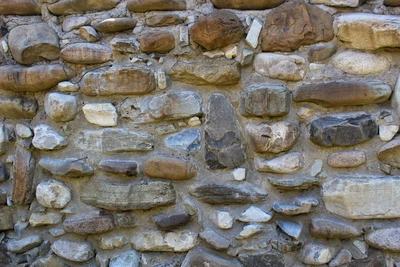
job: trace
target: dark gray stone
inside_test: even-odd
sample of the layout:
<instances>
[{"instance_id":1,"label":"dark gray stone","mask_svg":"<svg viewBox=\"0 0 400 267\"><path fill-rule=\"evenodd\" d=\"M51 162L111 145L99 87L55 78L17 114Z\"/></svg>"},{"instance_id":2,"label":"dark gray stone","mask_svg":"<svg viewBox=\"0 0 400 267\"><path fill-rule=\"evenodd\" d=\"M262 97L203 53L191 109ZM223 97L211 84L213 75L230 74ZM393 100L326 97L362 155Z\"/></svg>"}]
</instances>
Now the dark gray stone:
<instances>
[{"instance_id":1,"label":"dark gray stone","mask_svg":"<svg viewBox=\"0 0 400 267\"><path fill-rule=\"evenodd\" d=\"M236 119L235 112L231 104L225 96L221 94L214 94L210 96L207 106L206 115L206 120L204 129L205 149L205 158L207 166L212 170L225 169L230 169L238 167L244 163L246 157L241 132Z\"/></svg>"},{"instance_id":2,"label":"dark gray stone","mask_svg":"<svg viewBox=\"0 0 400 267\"><path fill-rule=\"evenodd\" d=\"M341 222L328 219L320 218L313 218L311 221L309 230L311 235L315 237L320 237L330 239L341 239L352 238L360 236L363 233L353 226L352 225Z\"/></svg>"},{"instance_id":3,"label":"dark gray stone","mask_svg":"<svg viewBox=\"0 0 400 267\"><path fill-rule=\"evenodd\" d=\"M128 160L104 160L99 163L99 168L104 171L109 173L120 174L124 174L128 176L136 176L138 173L138 164L136 161Z\"/></svg>"},{"instance_id":4,"label":"dark gray stone","mask_svg":"<svg viewBox=\"0 0 400 267\"><path fill-rule=\"evenodd\" d=\"M229 240L215 232L215 231L211 229L207 229L199 234L200 238L204 240L216 249L219 250L223 250L228 249L230 244L230 240Z\"/></svg>"},{"instance_id":5,"label":"dark gray stone","mask_svg":"<svg viewBox=\"0 0 400 267\"><path fill-rule=\"evenodd\" d=\"M71 177L75 178L85 176L90 176L94 174L94 169L82 159L73 158L55 159L47 158L43 158L39 161L39 165L54 175L64 176Z\"/></svg>"},{"instance_id":6,"label":"dark gray stone","mask_svg":"<svg viewBox=\"0 0 400 267\"><path fill-rule=\"evenodd\" d=\"M314 143L323 147L344 146L351 146L365 142L373 138L377 134L378 128L374 118L369 113L350 113L346 114L340 114L323 116L312 121L310 127L310 140Z\"/></svg>"},{"instance_id":7,"label":"dark gray stone","mask_svg":"<svg viewBox=\"0 0 400 267\"><path fill-rule=\"evenodd\" d=\"M182 259L178 258L173 258L165 262L160 264L154 265L154 267L181 267L182 261Z\"/></svg>"},{"instance_id":8,"label":"dark gray stone","mask_svg":"<svg viewBox=\"0 0 400 267\"><path fill-rule=\"evenodd\" d=\"M108 214L109 215L89 216L73 217L66 219L63 224L64 229L66 232L79 234L81 235L94 234L98 234L111 231L115 228L114 219L112 215Z\"/></svg>"},{"instance_id":9,"label":"dark gray stone","mask_svg":"<svg viewBox=\"0 0 400 267\"><path fill-rule=\"evenodd\" d=\"M319 185L320 183L319 179L315 177L289 177L273 178L267 177L270 183L279 189L294 190L298 190L307 189L315 185Z\"/></svg>"},{"instance_id":10,"label":"dark gray stone","mask_svg":"<svg viewBox=\"0 0 400 267\"><path fill-rule=\"evenodd\" d=\"M326 59L330 57L336 53L337 49L336 45L332 43L328 43L324 44L320 44L312 46L309 51L308 57L310 62L314 62L319 61Z\"/></svg>"},{"instance_id":11,"label":"dark gray stone","mask_svg":"<svg viewBox=\"0 0 400 267\"><path fill-rule=\"evenodd\" d=\"M10 255L6 252L8 252L6 244L0 243L0 263L5 264L10 264L12 260L11 259Z\"/></svg>"},{"instance_id":12,"label":"dark gray stone","mask_svg":"<svg viewBox=\"0 0 400 267\"><path fill-rule=\"evenodd\" d=\"M282 239L273 239L275 240L271 240L271 243L272 247L282 253L285 253L292 252L300 250L303 245L303 243L299 241L286 240Z\"/></svg>"},{"instance_id":13,"label":"dark gray stone","mask_svg":"<svg viewBox=\"0 0 400 267\"><path fill-rule=\"evenodd\" d=\"M3 162L1 160L0 163L0 182L2 182L8 180L9 176L7 172L6 168Z\"/></svg>"},{"instance_id":14,"label":"dark gray stone","mask_svg":"<svg viewBox=\"0 0 400 267\"><path fill-rule=\"evenodd\" d=\"M170 136L165 139L165 145L170 148L174 150L181 150L188 151L190 152L199 150L201 146L201 143L200 130L196 129L185 129L180 132L176 134Z\"/></svg>"},{"instance_id":15,"label":"dark gray stone","mask_svg":"<svg viewBox=\"0 0 400 267\"><path fill-rule=\"evenodd\" d=\"M38 107L37 101L19 97L0 97L0 116L6 119L32 119L36 114Z\"/></svg>"},{"instance_id":16,"label":"dark gray stone","mask_svg":"<svg viewBox=\"0 0 400 267\"><path fill-rule=\"evenodd\" d=\"M364 259L357 259L352 261L348 266L349 267L372 267L385 266L386 262L385 257L382 251L371 248L369 250L368 257Z\"/></svg>"},{"instance_id":17,"label":"dark gray stone","mask_svg":"<svg viewBox=\"0 0 400 267\"><path fill-rule=\"evenodd\" d=\"M237 260L232 258L228 258L210 250L197 248L190 251L186 256L181 266L182 267L203 267L207 265L215 267L242 267L242 264Z\"/></svg>"},{"instance_id":18,"label":"dark gray stone","mask_svg":"<svg viewBox=\"0 0 400 267\"><path fill-rule=\"evenodd\" d=\"M267 267L265 266L272 267L285 267L285 260L283 255L277 251L273 250L268 250L270 251L259 251L251 253L241 254L238 255L239 259L244 265L244 267Z\"/></svg>"},{"instance_id":19,"label":"dark gray stone","mask_svg":"<svg viewBox=\"0 0 400 267\"><path fill-rule=\"evenodd\" d=\"M158 228L162 230L172 230L180 226L182 226L188 223L191 219L191 218L190 214L184 211L174 213L166 214L160 214L154 217L154 221Z\"/></svg>"},{"instance_id":20,"label":"dark gray stone","mask_svg":"<svg viewBox=\"0 0 400 267\"><path fill-rule=\"evenodd\" d=\"M41 236L37 235L33 235L19 240L13 240L7 243L7 249L12 252L17 253L23 253L29 250L38 246L43 243L43 240Z\"/></svg>"}]
</instances>

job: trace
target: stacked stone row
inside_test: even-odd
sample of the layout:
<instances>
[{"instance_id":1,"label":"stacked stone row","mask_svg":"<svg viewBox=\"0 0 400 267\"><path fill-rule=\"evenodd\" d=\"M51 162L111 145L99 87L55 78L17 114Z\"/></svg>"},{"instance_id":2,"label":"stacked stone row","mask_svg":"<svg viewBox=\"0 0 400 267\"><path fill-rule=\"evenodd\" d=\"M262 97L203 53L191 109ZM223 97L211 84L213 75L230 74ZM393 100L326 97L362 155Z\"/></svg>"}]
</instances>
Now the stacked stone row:
<instances>
[{"instance_id":1,"label":"stacked stone row","mask_svg":"<svg viewBox=\"0 0 400 267\"><path fill-rule=\"evenodd\" d=\"M400 141L397 137L400 79L397 83L400 40L399 0L387 0L381 5L355 0L340 1L313 0L309 3L281 1L107 0L6 0L1 2L0 111L0 154L0 263L9 266L204 266L303 266L307 265L352 266L381 266L399 264L400 240L397 220L376 220L400 218L397 191Z\"/></svg>"}]
</instances>

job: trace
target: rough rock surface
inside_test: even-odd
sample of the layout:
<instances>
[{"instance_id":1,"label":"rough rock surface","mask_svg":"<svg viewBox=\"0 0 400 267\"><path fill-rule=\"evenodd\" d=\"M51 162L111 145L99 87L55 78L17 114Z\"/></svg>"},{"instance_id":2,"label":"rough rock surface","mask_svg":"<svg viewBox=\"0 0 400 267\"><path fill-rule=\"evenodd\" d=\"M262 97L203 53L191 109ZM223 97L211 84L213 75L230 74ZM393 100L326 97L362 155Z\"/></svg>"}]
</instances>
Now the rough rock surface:
<instances>
[{"instance_id":1,"label":"rough rock surface","mask_svg":"<svg viewBox=\"0 0 400 267\"><path fill-rule=\"evenodd\" d=\"M183 20L179 15L175 14L153 14L146 17L146 24L151 27L162 27L180 24L183 23Z\"/></svg>"},{"instance_id":2,"label":"rough rock surface","mask_svg":"<svg viewBox=\"0 0 400 267\"><path fill-rule=\"evenodd\" d=\"M129 2L128 0L127 8L132 12L136 12L157 11L171 11L186 10L186 0L130 0Z\"/></svg>"},{"instance_id":3,"label":"rough rock surface","mask_svg":"<svg viewBox=\"0 0 400 267\"><path fill-rule=\"evenodd\" d=\"M89 216L71 217L67 219L63 222L63 227L66 232L74 233L82 235L93 234L98 234L111 231L115 228L113 215L100 215L98 216Z\"/></svg>"},{"instance_id":4,"label":"rough rock surface","mask_svg":"<svg viewBox=\"0 0 400 267\"><path fill-rule=\"evenodd\" d=\"M321 265L329 262L335 255L335 249L322 244L320 243L312 242L307 244L303 247L303 248L301 252L301 259L303 263L311 265Z\"/></svg>"},{"instance_id":5,"label":"rough rock surface","mask_svg":"<svg viewBox=\"0 0 400 267\"><path fill-rule=\"evenodd\" d=\"M65 15L77 13L84 13L90 11L97 11L108 10L113 8L122 0L60 0L56 2L49 5L48 8L50 12L56 15Z\"/></svg>"},{"instance_id":6,"label":"rough rock surface","mask_svg":"<svg viewBox=\"0 0 400 267\"><path fill-rule=\"evenodd\" d=\"M117 124L118 116L116 108L110 103L99 103L93 104L95 103L91 104L87 104L82 107L82 110L86 119L90 123L105 127L110 126L116 126Z\"/></svg>"},{"instance_id":7,"label":"rough rock surface","mask_svg":"<svg viewBox=\"0 0 400 267\"><path fill-rule=\"evenodd\" d=\"M64 208L70 201L72 197L71 191L69 187L67 187L63 182L53 179L45 180L39 183L36 189L36 197L39 203L43 206L49 208L58 208L56 209Z\"/></svg>"},{"instance_id":8,"label":"rough rock surface","mask_svg":"<svg viewBox=\"0 0 400 267\"><path fill-rule=\"evenodd\" d=\"M73 120L76 116L78 112L78 101L76 96L58 93L50 93L46 94L44 106L46 114L54 121L60 122L64 122Z\"/></svg>"},{"instance_id":9,"label":"rough rock surface","mask_svg":"<svg viewBox=\"0 0 400 267\"><path fill-rule=\"evenodd\" d=\"M282 0L256 0L252 1L234 0L211 0L215 7L220 8L232 9L249 10L261 10L273 8L278 6L285 2Z\"/></svg>"},{"instance_id":10,"label":"rough rock surface","mask_svg":"<svg viewBox=\"0 0 400 267\"><path fill-rule=\"evenodd\" d=\"M110 259L110 262L109 267L120 267L125 266L138 267L140 264L140 256L136 251L132 250L130 250L119 255L115 256Z\"/></svg>"},{"instance_id":11,"label":"rough rock surface","mask_svg":"<svg viewBox=\"0 0 400 267\"><path fill-rule=\"evenodd\" d=\"M2 216L0 216L0 231L11 230L14 228L14 224L13 215L11 207L5 206L0 206L0 214L1 212Z\"/></svg>"},{"instance_id":12,"label":"rough rock surface","mask_svg":"<svg viewBox=\"0 0 400 267\"><path fill-rule=\"evenodd\" d=\"M378 151L377 156L379 160L394 167L400 167L400 160L397 156L399 151L400 151L400 140L399 138L395 138L395 139L381 146Z\"/></svg>"},{"instance_id":13,"label":"rough rock surface","mask_svg":"<svg viewBox=\"0 0 400 267\"><path fill-rule=\"evenodd\" d=\"M86 241L82 242L78 242L64 239L58 239L51 245L51 249L54 253L60 257L71 261L78 262L84 262L89 260L95 256L92 244Z\"/></svg>"},{"instance_id":14,"label":"rough rock surface","mask_svg":"<svg viewBox=\"0 0 400 267\"><path fill-rule=\"evenodd\" d=\"M22 147L18 146L16 150L13 165L13 176L12 193L11 198L15 204L20 204L25 205L31 203L34 197L34 188L33 183L35 166L36 162L34 157L30 151Z\"/></svg>"},{"instance_id":15,"label":"rough rock surface","mask_svg":"<svg viewBox=\"0 0 400 267\"><path fill-rule=\"evenodd\" d=\"M185 180L193 178L196 174L196 169L194 165L190 161L183 159L169 157L163 156L154 156L149 158L146 163L144 169L144 173L148 176L156 178L161 178L173 180Z\"/></svg>"},{"instance_id":16,"label":"rough rock surface","mask_svg":"<svg viewBox=\"0 0 400 267\"><path fill-rule=\"evenodd\" d=\"M85 162L84 159L70 158L59 159L45 158L40 158L39 165L54 175L56 175L76 178L77 177L88 176L92 175L94 171L92 167Z\"/></svg>"},{"instance_id":17,"label":"rough rock surface","mask_svg":"<svg viewBox=\"0 0 400 267\"><path fill-rule=\"evenodd\" d=\"M43 212L33 212L29 218L29 222L30 226L35 227L43 226L48 225L56 225L62 222L63 220L63 216L60 212L50 211L47 211Z\"/></svg>"},{"instance_id":18,"label":"rough rock surface","mask_svg":"<svg viewBox=\"0 0 400 267\"><path fill-rule=\"evenodd\" d=\"M308 58L310 62L315 62L324 60L330 57L334 54L335 54L337 50L337 46L333 43L327 43L323 44L318 44L311 47L308 54Z\"/></svg>"},{"instance_id":19,"label":"rough rock surface","mask_svg":"<svg viewBox=\"0 0 400 267\"><path fill-rule=\"evenodd\" d=\"M400 228L385 228L387 229L383 229L375 230L367 234L365 238L368 244L379 249L386 250L384 251L399 252L400 250L400 240L399 236L400 232Z\"/></svg>"},{"instance_id":20,"label":"rough rock surface","mask_svg":"<svg viewBox=\"0 0 400 267\"><path fill-rule=\"evenodd\" d=\"M201 239L202 239L212 246L217 250L221 250L228 249L229 245L230 245L230 241L224 237L215 232L214 230L210 229L206 229L206 230L200 233L199 235Z\"/></svg>"},{"instance_id":21,"label":"rough rock surface","mask_svg":"<svg viewBox=\"0 0 400 267\"><path fill-rule=\"evenodd\" d=\"M120 174L124 174L128 176L136 176L138 173L138 164L136 161L128 160L102 160L99 164L99 168L104 171L109 173Z\"/></svg>"},{"instance_id":22,"label":"rough rock surface","mask_svg":"<svg viewBox=\"0 0 400 267\"><path fill-rule=\"evenodd\" d=\"M138 37L138 40L140 44L140 48L143 52L148 53L159 53L164 54L175 48L175 37L172 33L168 32L164 31L166 32L154 32L146 34L144 34Z\"/></svg>"},{"instance_id":23,"label":"rough rock surface","mask_svg":"<svg viewBox=\"0 0 400 267\"><path fill-rule=\"evenodd\" d=\"M191 218L190 214L184 211L180 212L178 212L167 214L160 214L154 217L154 221L158 228L162 230L172 230L180 226L186 225L190 220Z\"/></svg>"},{"instance_id":24,"label":"rough rock surface","mask_svg":"<svg viewBox=\"0 0 400 267\"><path fill-rule=\"evenodd\" d=\"M242 267L242 265L239 261L235 259L222 256L212 250L206 249L200 248L202 249L196 249L189 252L186 256L181 266L182 267L198 267L203 266L206 264L211 266L226 267Z\"/></svg>"},{"instance_id":25,"label":"rough rock surface","mask_svg":"<svg viewBox=\"0 0 400 267\"><path fill-rule=\"evenodd\" d=\"M380 73L386 70L390 67L390 63L388 59L384 56L371 53L351 51L345 51L338 54L333 57L332 62L333 66L343 72L354 75L366 75Z\"/></svg>"},{"instance_id":26,"label":"rough rock surface","mask_svg":"<svg viewBox=\"0 0 400 267\"><path fill-rule=\"evenodd\" d=\"M7 249L12 252L17 253L23 253L31 249L40 245L43 241L42 237L39 235L34 235L18 240L14 240L8 243L7 244Z\"/></svg>"},{"instance_id":27,"label":"rough rock surface","mask_svg":"<svg viewBox=\"0 0 400 267\"><path fill-rule=\"evenodd\" d=\"M85 43L75 43L69 45L62 49L60 55L63 60L70 63L79 64L98 64L107 62L112 59L112 49L104 45L99 44Z\"/></svg>"},{"instance_id":28,"label":"rough rock surface","mask_svg":"<svg viewBox=\"0 0 400 267\"><path fill-rule=\"evenodd\" d=\"M328 165L332 167L339 168L348 168L360 166L366 162L366 155L364 151L356 150L352 150L350 151L334 152L328 155L327 162Z\"/></svg>"},{"instance_id":29,"label":"rough rock surface","mask_svg":"<svg viewBox=\"0 0 400 267\"><path fill-rule=\"evenodd\" d=\"M254 166L256 170L263 172L267 172L283 174L288 174L296 172L303 167L304 163L304 158L302 153L297 152L293 152L268 160L259 157L255 158Z\"/></svg>"},{"instance_id":30,"label":"rough rock surface","mask_svg":"<svg viewBox=\"0 0 400 267\"><path fill-rule=\"evenodd\" d=\"M201 146L201 142L200 131L197 129L186 129L176 134L172 135L171 135L165 139L165 145L170 148L174 150L182 150L191 152L194 151L200 150Z\"/></svg>"},{"instance_id":31,"label":"rough rock surface","mask_svg":"<svg viewBox=\"0 0 400 267\"><path fill-rule=\"evenodd\" d=\"M68 144L67 139L59 134L56 130L51 127L47 125L40 124L40 125L34 127L34 137L32 141L33 146L38 149L45 150L56 150L64 148Z\"/></svg>"},{"instance_id":32,"label":"rough rock surface","mask_svg":"<svg viewBox=\"0 0 400 267\"><path fill-rule=\"evenodd\" d=\"M0 116L9 119L32 119L36 114L38 107L37 101L25 98L17 97L0 97Z\"/></svg>"},{"instance_id":33,"label":"rough rock surface","mask_svg":"<svg viewBox=\"0 0 400 267\"><path fill-rule=\"evenodd\" d=\"M278 252L279 251L271 250L263 250L265 251L260 251L249 253L243 253L238 256L240 261L247 267L262 267L266 266L277 267L286 267L284 255Z\"/></svg>"},{"instance_id":34,"label":"rough rock surface","mask_svg":"<svg viewBox=\"0 0 400 267\"><path fill-rule=\"evenodd\" d=\"M41 15L41 11L40 8L34 0L3 0L0 4L0 14L3 15Z\"/></svg>"}]
</instances>

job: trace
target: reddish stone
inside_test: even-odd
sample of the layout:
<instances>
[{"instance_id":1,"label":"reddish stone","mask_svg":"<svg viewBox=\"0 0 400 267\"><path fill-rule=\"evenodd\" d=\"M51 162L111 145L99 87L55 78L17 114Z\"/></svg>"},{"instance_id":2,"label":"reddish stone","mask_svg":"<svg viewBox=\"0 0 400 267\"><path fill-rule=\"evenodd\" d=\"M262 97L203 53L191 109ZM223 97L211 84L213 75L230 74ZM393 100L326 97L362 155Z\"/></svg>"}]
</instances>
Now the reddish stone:
<instances>
[{"instance_id":1,"label":"reddish stone","mask_svg":"<svg viewBox=\"0 0 400 267\"><path fill-rule=\"evenodd\" d=\"M65 231L83 235L90 234L97 234L107 232L112 230L115 228L114 219L112 215L99 215L101 216L89 217L73 217L69 218L64 221L63 226Z\"/></svg>"}]
</instances>

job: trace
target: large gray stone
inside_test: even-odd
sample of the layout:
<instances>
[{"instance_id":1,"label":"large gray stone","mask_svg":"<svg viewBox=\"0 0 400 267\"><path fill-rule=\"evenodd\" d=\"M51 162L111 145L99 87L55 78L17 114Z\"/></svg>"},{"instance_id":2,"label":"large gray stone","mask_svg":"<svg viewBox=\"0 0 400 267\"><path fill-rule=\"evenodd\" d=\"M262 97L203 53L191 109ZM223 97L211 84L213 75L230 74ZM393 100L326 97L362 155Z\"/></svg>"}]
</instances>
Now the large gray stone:
<instances>
[{"instance_id":1,"label":"large gray stone","mask_svg":"<svg viewBox=\"0 0 400 267\"><path fill-rule=\"evenodd\" d=\"M3 15L41 15L41 10L35 0L2 0L0 4L0 14Z\"/></svg>"},{"instance_id":2,"label":"large gray stone","mask_svg":"<svg viewBox=\"0 0 400 267\"><path fill-rule=\"evenodd\" d=\"M223 169L230 169L238 167L244 163L246 158L241 131L236 120L235 112L231 104L225 96L219 93L217 94L212 94L209 99L206 110L206 118L204 130L205 148L205 158L207 166L212 170Z\"/></svg>"},{"instance_id":3,"label":"large gray stone","mask_svg":"<svg viewBox=\"0 0 400 267\"><path fill-rule=\"evenodd\" d=\"M110 262L109 267L139 267L140 263L140 256L136 251L132 250L131 250L115 256L110 259Z\"/></svg>"},{"instance_id":4,"label":"large gray stone","mask_svg":"<svg viewBox=\"0 0 400 267\"><path fill-rule=\"evenodd\" d=\"M17 145L13 166L13 173L12 196L11 194L12 199L15 204L20 204L25 205L31 203L34 197L34 188L33 183L35 166L36 162L34 157L30 151Z\"/></svg>"},{"instance_id":5,"label":"large gray stone","mask_svg":"<svg viewBox=\"0 0 400 267\"><path fill-rule=\"evenodd\" d=\"M338 177L323 184L323 198L325 206L328 211L349 219L371 219L396 218L400 217L400 212L398 199L399 195L397 188L400 184L400 177L346 177L344 178Z\"/></svg>"},{"instance_id":6,"label":"large gray stone","mask_svg":"<svg viewBox=\"0 0 400 267\"><path fill-rule=\"evenodd\" d=\"M78 100L76 96L53 92L46 94L44 105L46 114L54 121L60 122L64 122L73 120L76 116L78 112Z\"/></svg>"},{"instance_id":7,"label":"large gray stone","mask_svg":"<svg viewBox=\"0 0 400 267\"><path fill-rule=\"evenodd\" d=\"M60 55L59 40L57 33L46 23L37 23L35 24L23 25L13 28L8 35L8 42L11 53L16 61L21 64L32 64L36 62L46 60L50 61L58 59Z\"/></svg>"},{"instance_id":8,"label":"large gray stone","mask_svg":"<svg viewBox=\"0 0 400 267\"><path fill-rule=\"evenodd\" d=\"M51 246L51 250L58 256L65 259L76 262L85 262L89 260L95 256L95 253L91 244L86 241L82 242L78 242L64 239L57 239Z\"/></svg>"},{"instance_id":9,"label":"large gray stone","mask_svg":"<svg viewBox=\"0 0 400 267\"><path fill-rule=\"evenodd\" d=\"M186 256L181 266L182 267L202 267L206 265L210 266L227 267L242 267L243 265L237 260L233 258L229 258L221 255L211 250L202 248L196 248L198 249L191 250Z\"/></svg>"},{"instance_id":10,"label":"large gray stone","mask_svg":"<svg viewBox=\"0 0 400 267\"><path fill-rule=\"evenodd\" d=\"M211 0L215 7L220 8L230 9L251 10L261 10L268 9L276 7L285 2L284 0L255 0L251 1L235 0Z\"/></svg>"},{"instance_id":11,"label":"large gray stone","mask_svg":"<svg viewBox=\"0 0 400 267\"><path fill-rule=\"evenodd\" d=\"M86 216L81 216L71 217L67 219L63 222L63 227L66 232L80 234L80 235L95 234L99 234L111 231L115 228L114 219L112 215L106 215L92 216L88 215Z\"/></svg>"},{"instance_id":12,"label":"large gray stone","mask_svg":"<svg viewBox=\"0 0 400 267\"><path fill-rule=\"evenodd\" d=\"M190 84L195 85L215 85L222 86L233 85L239 83L241 78L240 65L237 61L231 60L213 60L210 59L202 61L194 60L185 61L179 60L173 65L168 74L172 80Z\"/></svg>"},{"instance_id":13,"label":"large gray stone","mask_svg":"<svg viewBox=\"0 0 400 267\"><path fill-rule=\"evenodd\" d=\"M36 197L39 203L43 206L49 208L64 208L71 200L72 196L70 188L60 181L53 179L41 181L38 185L36 189Z\"/></svg>"},{"instance_id":14,"label":"large gray stone","mask_svg":"<svg viewBox=\"0 0 400 267\"><path fill-rule=\"evenodd\" d=\"M127 6L128 9L132 12L137 12L158 11L173 11L186 10L186 0L129 0Z\"/></svg>"},{"instance_id":15,"label":"large gray stone","mask_svg":"<svg viewBox=\"0 0 400 267\"><path fill-rule=\"evenodd\" d=\"M278 252L279 251L271 250L264 250L266 251L261 250L256 252L246 253L239 254L239 259L244 265L244 267L267 267L265 266L272 267L286 267L284 255Z\"/></svg>"},{"instance_id":16,"label":"large gray stone","mask_svg":"<svg viewBox=\"0 0 400 267\"><path fill-rule=\"evenodd\" d=\"M56 2L49 5L48 8L50 12L56 15L65 15L77 13L84 13L90 11L97 11L108 10L113 8L122 0L60 0Z\"/></svg>"},{"instance_id":17,"label":"large gray stone","mask_svg":"<svg viewBox=\"0 0 400 267\"><path fill-rule=\"evenodd\" d=\"M93 175L94 170L91 166L84 161L84 159L70 158L53 159L51 158L41 158L39 162L40 166L50 172L51 174L56 175L76 178L77 177L88 176Z\"/></svg>"},{"instance_id":18,"label":"large gray stone","mask_svg":"<svg viewBox=\"0 0 400 267\"><path fill-rule=\"evenodd\" d=\"M377 134L378 128L373 116L367 113L349 113L345 114L338 114L322 116L312 121L310 125L310 140L314 143L323 147L344 146L353 146L367 141L373 138Z\"/></svg>"},{"instance_id":19,"label":"large gray stone","mask_svg":"<svg viewBox=\"0 0 400 267\"><path fill-rule=\"evenodd\" d=\"M29 250L38 246L43 243L43 238L39 235L34 235L18 240L13 240L7 243L7 249L12 252L17 253L23 253Z\"/></svg>"},{"instance_id":20,"label":"large gray stone","mask_svg":"<svg viewBox=\"0 0 400 267\"><path fill-rule=\"evenodd\" d=\"M161 182L155 182L131 184L119 184L108 182L89 182L84 184L81 190L81 200L85 203L99 208L103 208L113 210L123 210L146 209L150 209L156 207L174 204L176 199L176 193L171 183L159 181Z\"/></svg>"},{"instance_id":21,"label":"large gray stone","mask_svg":"<svg viewBox=\"0 0 400 267\"><path fill-rule=\"evenodd\" d=\"M311 235L315 237L320 237L328 239L341 239L352 238L360 236L363 233L355 227L350 224L339 221L321 218L313 218L311 221L309 230Z\"/></svg>"},{"instance_id":22,"label":"large gray stone","mask_svg":"<svg viewBox=\"0 0 400 267\"><path fill-rule=\"evenodd\" d=\"M51 126L40 124L42 125L35 126L34 131L34 137L32 141L33 146L38 149L45 150L58 150L64 148L68 143L66 138L57 133L54 128L50 127Z\"/></svg>"},{"instance_id":23,"label":"large gray stone","mask_svg":"<svg viewBox=\"0 0 400 267\"><path fill-rule=\"evenodd\" d=\"M36 114L38 107L37 101L25 98L17 97L0 97L0 116L6 119L32 119Z\"/></svg>"},{"instance_id":24,"label":"large gray stone","mask_svg":"<svg viewBox=\"0 0 400 267\"><path fill-rule=\"evenodd\" d=\"M67 46L61 50L60 57L65 61L70 63L79 64L99 64L107 62L112 59L112 49L104 45L99 44L85 43L75 43Z\"/></svg>"},{"instance_id":25,"label":"large gray stone","mask_svg":"<svg viewBox=\"0 0 400 267\"><path fill-rule=\"evenodd\" d=\"M385 251L398 252L400 251L400 228L385 228L387 229L383 229L375 230L366 234L365 239L369 245Z\"/></svg>"}]
</instances>

